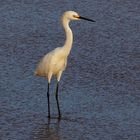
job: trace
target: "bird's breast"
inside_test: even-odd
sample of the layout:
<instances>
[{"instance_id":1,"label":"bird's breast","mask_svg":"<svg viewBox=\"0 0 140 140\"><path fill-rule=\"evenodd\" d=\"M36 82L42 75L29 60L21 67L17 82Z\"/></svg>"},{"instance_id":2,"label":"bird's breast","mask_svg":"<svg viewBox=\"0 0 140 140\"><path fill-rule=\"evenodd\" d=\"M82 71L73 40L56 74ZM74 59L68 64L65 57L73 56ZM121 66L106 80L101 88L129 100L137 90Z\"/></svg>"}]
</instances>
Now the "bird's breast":
<instances>
[{"instance_id":1,"label":"bird's breast","mask_svg":"<svg viewBox=\"0 0 140 140\"><path fill-rule=\"evenodd\" d=\"M65 59L60 59L56 61L55 60L52 67L52 71L54 75L58 74L60 72L58 71L63 71L65 68L66 64Z\"/></svg>"}]
</instances>

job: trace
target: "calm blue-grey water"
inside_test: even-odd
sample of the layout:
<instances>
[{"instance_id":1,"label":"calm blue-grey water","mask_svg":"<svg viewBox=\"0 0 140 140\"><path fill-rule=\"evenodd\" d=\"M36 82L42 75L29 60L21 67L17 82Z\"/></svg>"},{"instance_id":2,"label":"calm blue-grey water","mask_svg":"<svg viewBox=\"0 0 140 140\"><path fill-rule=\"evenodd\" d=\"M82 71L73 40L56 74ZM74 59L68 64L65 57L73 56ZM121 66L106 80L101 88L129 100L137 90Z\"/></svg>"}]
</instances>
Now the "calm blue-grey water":
<instances>
[{"instance_id":1,"label":"calm blue-grey water","mask_svg":"<svg viewBox=\"0 0 140 140\"><path fill-rule=\"evenodd\" d=\"M129 0L125 1L119 0L90 0L78 1L32 0L0 0L0 140L140 140L140 51L140 0ZM48 52L56 47L62 46L65 38L65 35L60 23L60 15L67 10L75 10L81 15L94 19L97 23L92 23L85 21L72 22L71 25L74 35L74 41L72 50L68 62L68 66L62 77L60 84L59 96L63 118L59 121L56 119L57 111L54 94L55 80L52 81L51 90L51 113L52 117L49 121L47 118L47 80L34 76L34 70L41 57Z\"/></svg>"}]
</instances>

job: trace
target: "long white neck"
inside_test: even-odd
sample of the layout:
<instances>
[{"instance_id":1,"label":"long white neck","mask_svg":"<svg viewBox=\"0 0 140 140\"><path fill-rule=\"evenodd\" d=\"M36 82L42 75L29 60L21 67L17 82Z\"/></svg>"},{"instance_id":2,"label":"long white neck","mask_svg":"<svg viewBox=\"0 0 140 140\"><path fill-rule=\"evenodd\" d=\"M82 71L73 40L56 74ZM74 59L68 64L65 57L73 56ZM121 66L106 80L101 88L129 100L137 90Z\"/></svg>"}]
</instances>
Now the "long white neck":
<instances>
[{"instance_id":1,"label":"long white neck","mask_svg":"<svg viewBox=\"0 0 140 140\"><path fill-rule=\"evenodd\" d=\"M69 26L69 22L71 22L69 20L64 18L63 20L62 18L62 22L66 35L66 39L65 43L63 47L65 50L66 55L68 56L71 50L73 41L73 35L72 31Z\"/></svg>"}]
</instances>

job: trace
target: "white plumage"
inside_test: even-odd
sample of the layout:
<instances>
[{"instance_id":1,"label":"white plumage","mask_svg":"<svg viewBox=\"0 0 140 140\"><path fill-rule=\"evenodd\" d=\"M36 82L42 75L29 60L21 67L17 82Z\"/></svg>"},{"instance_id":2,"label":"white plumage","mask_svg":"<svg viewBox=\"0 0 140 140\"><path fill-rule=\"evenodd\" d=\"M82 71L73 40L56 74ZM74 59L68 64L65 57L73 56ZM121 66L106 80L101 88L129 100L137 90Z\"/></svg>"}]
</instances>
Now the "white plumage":
<instances>
[{"instance_id":1,"label":"white plumage","mask_svg":"<svg viewBox=\"0 0 140 140\"><path fill-rule=\"evenodd\" d=\"M73 11L68 11L64 13L61 19L62 20L62 24L66 33L66 40L63 47L59 47L50 52L43 57L38 65L36 70L35 73L38 76L42 76L47 78L48 80L48 90L47 94L48 100L48 117L50 117L50 111L49 94L49 85L51 81L52 76L56 76L57 80L56 96L58 111L59 115L59 119L61 117L59 105L58 98L58 84L60 80L62 72L65 70L67 63L67 58L71 50L72 45L73 41L73 35L71 30L69 26L69 22L72 20L78 20L82 19L87 20L94 22L93 20L82 17L78 15L79 14Z\"/></svg>"},{"instance_id":2,"label":"white plumage","mask_svg":"<svg viewBox=\"0 0 140 140\"><path fill-rule=\"evenodd\" d=\"M75 18L80 16L76 13L77 12L72 11L68 11L64 13L62 17L62 23L66 33L66 39L65 43L63 47L59 47L50 52L43 57L38 66L36 70L35 74L39 76L43 76L47 78L50 84L51 78L53 75L57 77L57 81L59 81L62 73L65 69L67 62L67 58L70 52L72 45L73 39L73 35L71 30L69 26L70 19L71 20L79 20L79 18Z\"/></svg>"}]
</instances>

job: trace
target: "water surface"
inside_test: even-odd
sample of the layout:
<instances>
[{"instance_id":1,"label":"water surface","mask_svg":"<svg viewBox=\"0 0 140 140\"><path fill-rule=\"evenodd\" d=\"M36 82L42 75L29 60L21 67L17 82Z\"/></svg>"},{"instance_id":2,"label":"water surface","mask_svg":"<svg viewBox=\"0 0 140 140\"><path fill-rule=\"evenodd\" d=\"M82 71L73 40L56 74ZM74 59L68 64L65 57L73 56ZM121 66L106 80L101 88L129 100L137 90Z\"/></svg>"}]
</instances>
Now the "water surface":
<instances>
[{"instance_id":1,"label":"water surface","mask_svg":"<svg viewBox=\"0 0 140 140\"><path fill-rule=\"evenodd\" d=\"M139 64L140 58L140 38L139 25L140 21L139 0L115 1L99 0L73 1L69 2L65 1L44 0L40 1L36 0L1 0L0 3L0 130L0 139L5 140L92 140L140 140L140 91L139 80L140 68ZM54 48L62 46L65 38L63 30L60 24L60 15L67 10L74 10L78 12L82 15L96 20L96 24L84 21L70 23L74 34L74 44L68 62L68 66L62 77L60 84L59 94L61 110L63 115L61 120L57 120L57 109L54 94L55 80L52 81L51 90L51 113L52 117L49 121L47 118L47 80L34 76L34 71L39 60L42 56Z\"/></svg>"}]
</instances>

